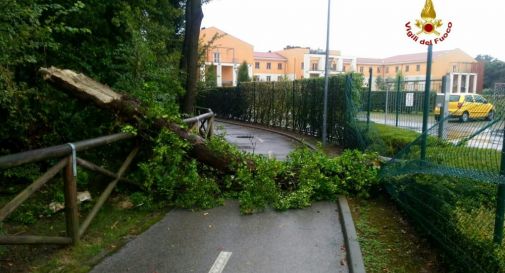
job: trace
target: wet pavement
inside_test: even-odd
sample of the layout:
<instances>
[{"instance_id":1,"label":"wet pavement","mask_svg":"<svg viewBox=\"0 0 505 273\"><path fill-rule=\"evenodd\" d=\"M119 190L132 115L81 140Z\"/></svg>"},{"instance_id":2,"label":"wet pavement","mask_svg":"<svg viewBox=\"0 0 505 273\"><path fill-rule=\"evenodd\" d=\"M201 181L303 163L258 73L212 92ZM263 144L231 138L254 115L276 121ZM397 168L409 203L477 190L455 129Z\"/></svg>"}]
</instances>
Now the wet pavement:
<instances>
[{"instance_id":1,"label":"wet pavement","mask_svg":"<svg viewBox=\"0 0 505 273\"><path fill-rule=\"evenodd\" d=\"M225 138L228 142L233 144L242 150L250 153L259 154L275 158L279 160L284 160L289 153L290 152L301 144L298 142L290 138L263 130L240 126L222 122L215 122L216 134L225 134Z\"/></svg>"},{"instance_id":2,"label":"wet pavement","mask_svg":"<svg viewBox=\"0 0 505 273\"><path fill-rule=\"evenodd\" d=\"M329 202L319 202L306 209L283 212L268 211L248 216L240 216L238 203L234 201L227 201L225 206L198 212L177 209L170 212L164 219L130 242L115 254L105 259L90 272L97 273L134 272L142 273L161 272L174 273L202 272L247 273L343 273L348 272L344 242L336 204Z\"/></svg>"},{"instance_id":3,"label":"wet pavement","mask_svg":"<svg viewBox=\"0 0 505 273\"><path fill-rule=\"evenodd\" d=\"M168 213L165 218L128 243L115 254L105 259L90 272L97 273L133 272L137 273L186 273L191 272L208 273L349 273L347 264L343 233L338 214L338 206L333 202L324 202L314 203L310 208L280 212L269 210L249 216L240 215L238 201L226 201L224 206L205 211L194 212L187 210L175 209ZM266 131L217 122L218 133L226 133L226 139L243 150L282 159L292 150L300 144L290 138Z\"/></svg>"}]
</instances>

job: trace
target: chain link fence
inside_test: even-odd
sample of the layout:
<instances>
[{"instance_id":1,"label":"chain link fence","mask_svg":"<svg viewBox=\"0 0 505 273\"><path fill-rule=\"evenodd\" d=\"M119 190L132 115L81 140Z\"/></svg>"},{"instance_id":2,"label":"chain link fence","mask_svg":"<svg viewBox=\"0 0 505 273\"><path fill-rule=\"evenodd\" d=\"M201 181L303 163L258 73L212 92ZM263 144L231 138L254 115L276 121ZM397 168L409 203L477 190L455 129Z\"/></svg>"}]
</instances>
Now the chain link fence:
<instances>
[{"instance_id":1,"label":"chain link fence","mask_svg":"<svg viewBox=\"0 0 505 273\"><path fill-rule=\"evenodd\" d=\"M431 82L428 97L424 95L425 82L419 81L404 81L386 82L379 91L361 88L364 79L356 75L330 78L328 113L328 142L346 147L383 152L389 145L393 158L384 165L381 173L386 190L420 230L441 248L448 267L452 272L505 272L505 246L502 242L503 232L503 217L505 210L505 163L503 155L503 147L505 124L505 96L497 93L486 96L486 102L479 102L475 96L467 104L465 99L457 106L470 114L466 123L453 116L444 117L441 110L435 114L435 109L445 104L446 96L442 104L436 94L443 92L445 85L441 79ZM322 108L324 82L321 78L290 82L260 83L247 83L235 88L223 88L201 91L198 104L211 108L221 117L290 130L298 133L320 137L322 126ZM422 132L424 111L426 110L428 131ZM492 117L488 109L493 111Z\"/></svg>"}]
</instances>

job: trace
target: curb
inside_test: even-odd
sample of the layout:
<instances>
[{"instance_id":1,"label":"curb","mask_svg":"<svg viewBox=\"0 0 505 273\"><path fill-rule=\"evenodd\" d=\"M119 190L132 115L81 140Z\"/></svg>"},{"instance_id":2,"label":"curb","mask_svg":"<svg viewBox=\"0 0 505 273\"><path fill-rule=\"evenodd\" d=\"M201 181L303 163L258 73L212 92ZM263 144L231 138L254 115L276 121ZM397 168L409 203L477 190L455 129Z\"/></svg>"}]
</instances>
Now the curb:
<instances>
[{"instance_id":1,"label":"curb","mask_svg":"<svg viewBox=\"0 0 505 273\"><path fill-rule=\"evenodd\" d=\"M363 258L360 247L351 213L347 200L344 196L338 196L338 204L340 220L344 236L344 240L347 247L347 257L349 269L349 273L366 273Z\"/></svg>"},{"instance_id":2,"label":"curb","mask_svg":"<svg viewBox=\"0 0 505 273\"><path fill-rule=\"evenodd\" d=\"M301 138L295 136L281 131L269 128L262 126L254 125L246 123L234 121L227 120L219 118L215 118L216 121L229 124L235 125L252 128L255 129L262 130L278 134L286 137L296 141L304 145L313 150L317 150L317 149L315 145L309 143Z\"/></svg>"}]
</instances>

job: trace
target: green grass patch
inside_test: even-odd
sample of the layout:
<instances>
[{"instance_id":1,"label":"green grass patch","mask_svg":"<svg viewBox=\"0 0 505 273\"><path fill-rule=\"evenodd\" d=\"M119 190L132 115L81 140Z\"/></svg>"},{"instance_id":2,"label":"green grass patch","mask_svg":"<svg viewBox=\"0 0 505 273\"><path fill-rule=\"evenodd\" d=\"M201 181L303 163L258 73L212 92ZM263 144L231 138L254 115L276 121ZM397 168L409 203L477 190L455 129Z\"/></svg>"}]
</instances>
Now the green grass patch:
<instances>
[{"instance_id":1,"label":"green grass patch","mask_svg":"<svg viewBox=\"0 0 505 273\"><path fill-rule=\"evenodd\" d=\"M158 221L164 216L167 210L154 210L150 211L135 209L126 209L118 207L117 199L107 202L98 214L81 240L80 244L74 247L56 246L2 246L0 253L0 272L87 272L104 257L117 250L135 235L139 234ZM29 226L15 225L5 226L6 231L11 234L11 231L16 230L16 233L46 235L50 234L65 235L65 222L63 213L59 213L51 218L40 219L34 224ZM81 220L85 215L81 215Z\"/></svg>"},{"instance_id":2,"label":"green grass patch","mask_svg":"<svg viewBox=\"0 0 505 273\"><path fill-rule=\"evenodd\" d=\"M360 244L364 259L366 271L369 273L382 273L386 272L395 273L411 273L428 272L432 273L443 272L439 264L436 251L423 239L414 230L396 208L393 202L383 195L380 195L370 199L349 198L349 202L356 227Z\"/></svg>"}]
</instances>

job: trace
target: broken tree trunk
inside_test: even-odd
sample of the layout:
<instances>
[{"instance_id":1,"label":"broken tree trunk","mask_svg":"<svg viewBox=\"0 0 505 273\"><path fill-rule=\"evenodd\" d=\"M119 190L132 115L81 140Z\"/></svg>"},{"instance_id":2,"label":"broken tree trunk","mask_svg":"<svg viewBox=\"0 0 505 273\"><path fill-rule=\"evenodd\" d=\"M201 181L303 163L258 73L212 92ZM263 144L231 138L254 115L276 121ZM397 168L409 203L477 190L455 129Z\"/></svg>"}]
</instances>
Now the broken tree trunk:
<instances>
[{"instance_id":1,"label":"broken tree trunk","mask_svg":"<svg viewBox=\"0 0 505 273\"><path fill-rule=\"evenodd\" d=\"M140 102L132 98L117 93L109 87L94 80L88 77L83 74L79 74L71 70L64 70L53 67L48 68L42 68L38 71L42 74L44 80L48 82L55 87L62 90L68 94L81 100L93 102L97 106L103 109L113 111L121 118L137 124L145 124L146 109L142 106ZM148 123L158 130L166 128L173 132L181 138L187 140L191 145L191 149L189 155L204 164L212 167L226 173L233 173L235 169L231 166L237 160L226 155L219 155L210 150L202 137L190 133L179 125L175 123L162 118L157 118Z\"/></svg>"}]
</instances>

